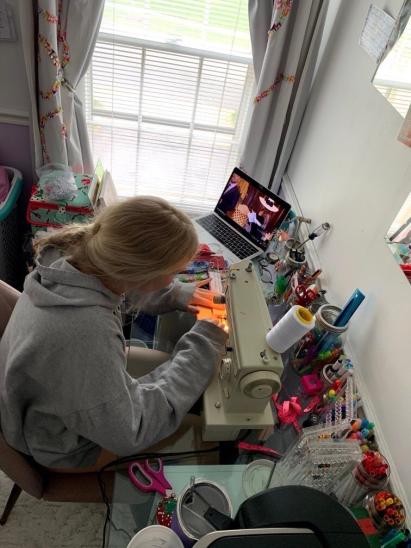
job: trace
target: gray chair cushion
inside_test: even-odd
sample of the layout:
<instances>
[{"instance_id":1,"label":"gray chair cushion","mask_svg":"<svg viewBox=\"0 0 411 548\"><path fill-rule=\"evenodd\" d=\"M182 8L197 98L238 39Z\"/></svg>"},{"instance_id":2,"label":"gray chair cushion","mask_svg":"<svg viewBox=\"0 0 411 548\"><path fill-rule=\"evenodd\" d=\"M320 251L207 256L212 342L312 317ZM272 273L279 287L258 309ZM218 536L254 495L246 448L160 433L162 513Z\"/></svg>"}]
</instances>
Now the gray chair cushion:
<instances>
[{"instance_id":1,"label":"gray chair cushion","mask_svg":"<svg viewBox=\"0 0 411 548\"><path fill-rule=\"evenodd\" d=\"M4 331L14 307L21 293L15 289L4 282L0 280L0 339Z\"/></svg>"}]
</instances>

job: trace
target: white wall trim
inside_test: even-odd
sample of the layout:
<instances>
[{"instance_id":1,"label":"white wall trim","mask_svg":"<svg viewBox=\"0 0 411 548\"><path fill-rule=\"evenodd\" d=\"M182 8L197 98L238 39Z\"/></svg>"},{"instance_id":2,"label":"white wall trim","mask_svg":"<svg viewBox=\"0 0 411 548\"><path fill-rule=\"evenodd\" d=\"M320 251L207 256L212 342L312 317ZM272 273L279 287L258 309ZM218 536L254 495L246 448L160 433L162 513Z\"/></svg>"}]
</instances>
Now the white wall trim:
<instances>
[{"instance_id":1,"label":"white wall trim","mask_svg":"<svg viewBox=\"0 0 411 548\"><path fill-rule=\"evenodd\" d=\"M30 117L29 112L15 109L4 109L4 108L0 110L0 123L6 123L18 125L24 125L26 126L30 125Z\"/></svg>"},{"instance_id":2,"label":"white wall trim","mask_svg":"<svg viewBox=\"0 0 411 548\"><path fill-rule=\"evenodd\" d=\"M283 177L281 186L281 190L285 199L292 207L297 216L304 216L288 174L286 173ZM305 246L307 261L314 270L321 268L319 256L315 247L311 241L304 245ZM314 227L305 223L302 223L299 231L303 237L307 238L310 232Z\"/></svg>"},{"instance_id":3,"label":"white wall trim","mask_svg":"<svg viewBox=\"0 0 411 548\"><path fill-rule=\"evenodd\" d=\"M348 336L344 346L348 350L347 354L351 357L355 367L355 379L361 398L364 412L367 418L375 424L375 435L378 446L381 452L390 464L390 484L392 489L403 503L406 511L408 528L411 528L411 506L408 502L408 498L395 465L388 445L385 439L381 425L378 419L372 399L362 374L361 370L361 366L354 350ZM286 201L291 204L293 211L300 216L309 216L309 211L304 215L295 192L289 174L284 174L281 189ZM313 242L306 243L306 251L307 261L313 269L321 268L320 258ZM309 232L308 226L302 223L301 232L305 237ZM332 292L327 287L327 300L333 299Z\"/></svg>"}]
</instances>

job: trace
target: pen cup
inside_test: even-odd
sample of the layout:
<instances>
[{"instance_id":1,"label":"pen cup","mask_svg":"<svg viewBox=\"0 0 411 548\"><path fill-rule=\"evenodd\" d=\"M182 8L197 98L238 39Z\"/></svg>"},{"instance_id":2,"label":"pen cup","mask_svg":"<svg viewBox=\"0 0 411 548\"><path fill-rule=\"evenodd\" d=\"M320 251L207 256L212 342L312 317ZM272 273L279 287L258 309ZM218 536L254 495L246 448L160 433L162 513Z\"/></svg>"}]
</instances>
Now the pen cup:
<instances>
[{"instance_id":1,"label":"pen cup","mask_svg":"<svg viewBox=\"0 0 411 548\"><path fill-rule=\"evenodd\" d=\"M340 503L350 506L360 503L370 492L382 489L386 486L389 480L390 472L389 464L383 456L379 453L369 452L368 454L373 456L373 458L378 459L378 466L385 472L377 473L379 469L371 470L366 467L367 454L365 454L361 462L355 468L350 475L342 479L335 488L334 493Z\"/></svg>"},{"instance_id":2,"label":"pen cup","mask_svg":"<svg viewBox=\"0 0 411 548\"><path fill-rule=\"evenodd\" d=\"M315 316L315 328L309 333L297 344L292 362L292 364L296 372L301 375L314 370L320 369L326 364L335 362L342 353L346 334L349 324L338 327L333 324L341 311L341 308L327 304L320 307Z\"/></svg>"},{"instance_id":3,"label":"pen cup","mask_svg":"<svg viewBox=\"0 0 411 548\"><path fill-rule=\"evenodd\" d=\"M393 528L400 529L403 527L406 519L406 513L403 505L400 499L394 494L389 491L380 491L375 493L369 494L364 498L364 506L367 510L375 526L381 533Z\"/></svg>"}]
</instances>

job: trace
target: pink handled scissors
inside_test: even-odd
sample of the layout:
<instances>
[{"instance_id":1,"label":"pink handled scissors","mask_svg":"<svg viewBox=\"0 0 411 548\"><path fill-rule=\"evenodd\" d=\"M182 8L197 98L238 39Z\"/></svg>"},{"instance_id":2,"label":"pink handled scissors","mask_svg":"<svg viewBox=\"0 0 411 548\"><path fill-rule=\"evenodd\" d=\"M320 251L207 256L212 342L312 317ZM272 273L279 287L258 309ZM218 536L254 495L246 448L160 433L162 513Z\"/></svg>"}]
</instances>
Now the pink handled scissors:
<instances>
[{"instance_id":1,"label":"pink handled scissors","mask_svg":"<svg viewBox=\"0 0 411 548\"><path fill-rule=\"evenodd\" d=\"M134 462L129 464L128 473L132 482L136 487L144 492L157 492L164 496L168 494L167 491L173 488L165 477L163 469L163 463L161 459L158 458L154 460L158 468L154 468L147 459L143 462ZM145 480L138 479L137 474Z\"/></svg>"}]
</instances>

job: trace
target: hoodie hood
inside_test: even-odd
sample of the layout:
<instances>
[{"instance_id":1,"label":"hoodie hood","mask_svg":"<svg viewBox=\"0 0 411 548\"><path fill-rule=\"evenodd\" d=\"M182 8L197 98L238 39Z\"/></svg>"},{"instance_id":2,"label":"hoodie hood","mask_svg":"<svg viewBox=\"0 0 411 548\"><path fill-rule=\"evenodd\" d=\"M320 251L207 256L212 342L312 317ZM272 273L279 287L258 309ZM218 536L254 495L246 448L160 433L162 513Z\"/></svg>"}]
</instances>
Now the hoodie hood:
<instances>
[{"instance_id":1,"label":"hoodie hood","mask_svg":"<svg viewBox=\"0 0 411 548\"><path fill-rule=\"evenodd\" d=\"M24 291L35 306L39 307L70 306L82 307L97 306L113 309L121 302L122 297L114 293L104 286L97 277L82 273L68 262L59 249L52 247L46 247L37 259L37 267L27 276L24 286Z\"/></svg>"}]
</instances>

